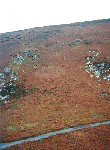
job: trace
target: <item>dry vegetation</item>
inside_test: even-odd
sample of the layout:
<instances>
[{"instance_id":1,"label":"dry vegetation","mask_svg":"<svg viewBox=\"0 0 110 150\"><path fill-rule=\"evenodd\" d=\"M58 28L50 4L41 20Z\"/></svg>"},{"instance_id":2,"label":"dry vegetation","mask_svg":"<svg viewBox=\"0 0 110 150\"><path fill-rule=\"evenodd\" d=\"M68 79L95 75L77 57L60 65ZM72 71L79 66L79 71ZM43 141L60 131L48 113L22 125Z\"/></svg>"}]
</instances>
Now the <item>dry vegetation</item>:
<instances>
[{"instance_id":1,"label":"dry vegetation","mask_svg":"<svg viewBox=\"0 0 110 150\"><path fill-rule=\"evenodd\" d=\"M93 55L92 51L98 52L99 54L92 62L108 62L110 65L110 22L101 22L97 23L91 24L86 23L82 25L70 25L51 27L37 28L0 35L2 48L1 51L3 57L1 59L1 70L10 63L10 68L19 73L19 79L17 80L17 84L22 85L27 94L18 98L12 97L6 105L2 102L1 105L1 142L12 141L57 130L85 124L110 120L110 89L109 82L106 78L101 80L95 77L96 76L91 77L91 73L87 73L85 70L85 66L88 61L86 58ZM109 125L106 126L98 127L91 129L86 129L65 134L57 135L41 141L25 143L25 144L11 148L12 149L58 149L105 149L109 149L109 138L110 134L109 129ZM22 56L25 58L21 64L13 63L17 58L16 53ZM110 68L107 70L110 75Z\"/></svg>"}]
</instances>

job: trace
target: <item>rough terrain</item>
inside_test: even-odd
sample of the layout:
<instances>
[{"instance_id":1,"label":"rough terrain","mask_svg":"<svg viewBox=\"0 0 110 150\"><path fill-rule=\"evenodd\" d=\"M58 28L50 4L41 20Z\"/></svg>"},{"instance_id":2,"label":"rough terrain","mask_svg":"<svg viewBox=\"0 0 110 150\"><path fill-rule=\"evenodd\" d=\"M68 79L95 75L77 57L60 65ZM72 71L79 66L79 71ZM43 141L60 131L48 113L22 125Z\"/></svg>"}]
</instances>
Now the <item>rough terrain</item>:
<instances>
[{"instance_id":1,"label":"rough terrain","mask_svg":"<svg viewBox=\"0 0 110 150\"><path fill-rule=\"evenodd\" d=\"M1 65L1 73L4 68L10 68L9 74L6 74L6 70L4 71L6 75L3 79L1 76L1 84L6 81L11 84L4 83L8 88L8 93L10 97L0 101L1 115L1 142L12 141L36 135L42 134L56 130L62 129L90 123L99 122L110 120L110 84L109 80L110 70L110 20L107 21L102 21L79 23L73 24L30 29L26 30L2 34L0 36L1 42L1 48L0 53L2 54L0 59ZM102 149L109 148L109 144L110 130L109 132L110 125L105 126L95 127L92 129L86 129L65 134L57 135L41 141L25 143L25 144L18 146L14 149L28 149L34 147L38 149L50 149L54 148L65 149ZM18 74L16 81L14 76L10 75L12 70ZM9 88L12 84L16 86L16 91L10 90ZM2 86L2 100L5 93ZM10 81L4 80L7 76ZM91 65L94 69L90 69ZM67 142L66 145L65 138Z\"/></svg>"}]
</instances>

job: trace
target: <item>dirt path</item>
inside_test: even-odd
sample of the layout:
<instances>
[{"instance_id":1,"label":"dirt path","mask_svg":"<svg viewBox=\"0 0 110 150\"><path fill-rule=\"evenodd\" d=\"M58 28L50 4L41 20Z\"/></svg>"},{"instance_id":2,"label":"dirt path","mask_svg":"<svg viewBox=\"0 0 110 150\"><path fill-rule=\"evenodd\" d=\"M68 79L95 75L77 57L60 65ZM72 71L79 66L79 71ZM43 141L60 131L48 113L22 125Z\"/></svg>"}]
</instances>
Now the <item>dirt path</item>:
<instances>
[{"instance_id":1,"label":"dirt path","mask_svg":"<svg viewBox=\"0 0 110 150\"><path fill-rule=\"evenodd\" d=\"M54 136L54 135L63 133L70 132L82 129L90 127L96 127L97 126L110 124L110 121L106 121L108 122L97 123L91 124L80 126L75 127L73 128L65 129L58 131L47 133L39 136L28 138L24 140L12 142L6 143L1 143L0 145L0 149L7 148L11 146L13 146L17 144L21 144L25 142L34 141L40 140L46 138L51 137L49 136Z\"/></svg>"}]
</instances>

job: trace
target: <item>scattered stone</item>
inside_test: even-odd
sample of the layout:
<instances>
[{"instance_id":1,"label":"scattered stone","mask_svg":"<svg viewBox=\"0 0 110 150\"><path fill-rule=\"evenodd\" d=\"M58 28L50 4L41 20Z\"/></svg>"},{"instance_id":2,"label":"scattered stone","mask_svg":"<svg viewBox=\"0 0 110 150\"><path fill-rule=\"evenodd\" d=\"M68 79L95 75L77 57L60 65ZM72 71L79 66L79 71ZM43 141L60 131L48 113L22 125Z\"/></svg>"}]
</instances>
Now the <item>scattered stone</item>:
<instances>
[{"instance_id":1,"label":"scattered stone","mask_svg":"<svg viewBox=\"0 0 110 150\"><path fill-rule=\"evenodd\" d=\"M7 101L5 101L5 104L7 104Z\"/></svg>"},{"instance_id":2,"label":"scattered stone","mask_svg":"<svg viewBox=\"0 0 110 150\"><path fill-rule=\"evenodd\" d=\"M89 62L85 63L87 64L91 64L90 60Z\"/></svg>"},{"instance_id":3,"label":"scattered stone","mask_svg":"<svg viewBox=\"0 0 110 150\"><path fill-rule=\"evenodd\" d=\"M106 79L107 77L109 82L110 80L110 75L106 76Z\"/></svg>"},{"instance_id":4,"label":"scattered stone","mask_svg":"<svg viewBox=\"0 0 110 150\"><path fill-rule=\"evenodd\" d=\"M93 60L95 58L91 56L87 56L86 58L85 56L85 61L86 59L89 60Z\"/></svg>"},{"instance_id":5,"label":"scattered stone","mask_svg":"<svg viewBox=\"0 0 110 150\"><path fill-rule=\"evenodd\" d=\"M99 54L100 53L96 53L95 55L94 53L94 56L98 56Z\"/></svg>"},{"instance_id":6,"label":"scattered stone","mask_svg":"<svg viewBox=\"0 0 110 150\"><path fill-rule=\"evenodd\" d=\"M103 81L101 79L97 81Z\"/></svg>"},{"instance_id":7,"label":"scattered stone","mask_svg":"<svg viewBox=\"0 0 110 150\"><path fill-rule=\"evenodd\" d=\"M95 75L98 79L99 78L101 74L99 70L97 70L95 71Z\"/></svg>"},{"instance_id":8,"label":"scattered stone","mask_svg":"<svg viewBox=\"0 0 110 150\"><path fill-rule=\"evenodd\" d=\"M106 96L108 94L104 93L106 94L102 94Z\"/></svg>"},{"instance_id":9,"label":"scattered stone","mask_svg":"<svg viewBox=\"0 0 110 150\"><path fill-rule=\"evenodd\" d=\"M80 43L84 40L79 39L74 40L79 43Z\"/></svg>"},{"instance_id":10,"label":"scattered stone","mask_svg":"<svg viewBox=\"0 0 110 150\"><path fill-rule=\"evenodd\" d=\"M5 74L5 73L9 73L11 69L9 68L5 68L5 70L4 68L2 72Z\"/></svg>"},{"instance_id":11,"label":"scattered stone","mask_svg":"<svg viewBox=\"0 0 110 150\"><path fill-rule=\"evenodd\" d=\"M9 98L9 95L4 96L0 95L0 100L6 100L4 99Z\"/></svg>"},{"instance_id":12,"label":"scattered stone","mask_svg":"<svg viewBox=\"0 0 110 150\"><path fill-rule=\"evenodd\" d=\"M9 68L5 68L2 72L0 77L2 78L3 75L4 79L5 80L1 80L2 83L0 85L1 89L0 90L0 100L4 100L8 98L9 98L9 96L14 94L16 91L16 85L15 81L19 78L15 77L19 74L18 73L14 73L14 70L12 70Z\"/></svg>"},{"instance_id":13,"label":"scattered stone","mask_svg":"<svg viewBox=\"0 0 110 150\"><path fill-rule=\"evenodd\" d=\"M3 78L6 76L2 73L0 73L0 77Z\"/></svg>"},{"instance_id":14,"label":"scattered stone","mask_svg":"<svg viewBox=\"0 0 110 150\"><path fill-rule=\"evenodd\" d=\"M90 73L89 72L89 71L94 73L94 74L98 79L100 77L104 79L108 78L108 81L110 81L110 75L108 75L108 74L110 70L109 66L110 68L110 63L106 62L99 62L91 63L90 61L86 63L85 67L88 67L88 69L86 69L86 72Z\"/></svg>"},{"instance_id":15,"label":"scattered stone","mask_svg":"<svg viewBox=\"0 0 110 150\"><path fill-rule=\"evenodd\" d=\"M86 72L89 73L89 72L86 68Z\"/></svg>"}]
</instances>

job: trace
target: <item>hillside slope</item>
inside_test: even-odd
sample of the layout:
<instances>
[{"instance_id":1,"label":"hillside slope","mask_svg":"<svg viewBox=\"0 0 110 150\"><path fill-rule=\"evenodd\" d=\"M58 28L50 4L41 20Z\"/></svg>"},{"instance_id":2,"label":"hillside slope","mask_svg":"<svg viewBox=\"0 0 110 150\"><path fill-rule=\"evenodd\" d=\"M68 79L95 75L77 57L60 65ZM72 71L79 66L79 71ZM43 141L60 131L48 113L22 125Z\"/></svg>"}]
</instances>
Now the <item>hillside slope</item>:
<instances>
[{"instance_id":1,"label":"hillside slope","mask_svg":"<svg viewBox=\"0 0 110 150\"><path fill-rule=\"evenodd\" d=\"M27 137L41 134L52 131L79 125L110 120L110 74L110 22L105 21L88 22L72 24L68 25L52 26L40 28L35 28L21 31L6 33L0 35L1 41L1 49L0 51L1 55L0 59L1 65L1 99L0 103L1 111L1 142L21 139Z\"/></svg>"}]
</instances>

